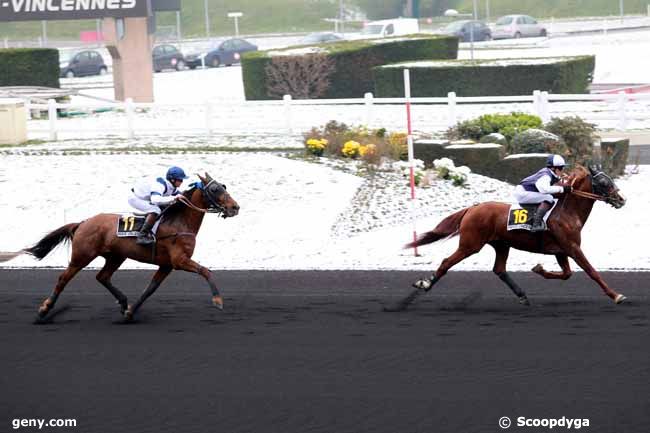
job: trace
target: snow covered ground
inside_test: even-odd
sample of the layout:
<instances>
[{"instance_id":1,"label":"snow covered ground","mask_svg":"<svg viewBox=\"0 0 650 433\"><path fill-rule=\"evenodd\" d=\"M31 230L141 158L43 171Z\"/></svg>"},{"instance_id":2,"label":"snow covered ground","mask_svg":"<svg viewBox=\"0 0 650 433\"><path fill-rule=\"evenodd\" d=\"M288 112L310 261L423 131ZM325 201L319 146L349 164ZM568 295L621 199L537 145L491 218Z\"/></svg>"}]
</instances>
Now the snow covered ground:
<instances>
[{"instance_id":1,"label":"snow covered ground","mask_svg":"<svg viewBox=\"0 0 650 433\"><path fill-rule=\"evenodd\" d=\"M411 238L410 206L406 179L396 172L378 172L375 176L361 175L355 163L307 161L269 152L249 153L218 152L177 155L154 154L92 155L4 155L0 175L3 198L0 208L4 220L0 228L0 250L11 251L25 247L62 224L82 220L97 213L128 211L127 192L139 175L162 172L171 164L180 164L190 172L207 172L225 184L242 209L239 216L227 220L207 215L199 235L195 257L201 263L214 269L406 269L429 271L457 246L457 239L421 248L421 258L400 247ZM627 175L617 182L629 202L620 210L598 203L583 231L583 246L593 265L600 269L650 269L650 252L641 241L650 234L650 196L646 187L650 179L650 166L640 166L637 174ZM438 180L428 188L419 188L416 214L418 231L430 230L443 218L454 211L477 202L492 200L510 201L511 186L496 180L471 174L467 188L453 187L449 181ZM68 250L62 247L40 263L29 257L20 257L4 264L9 267L66 266ZM529 269L539 262L556 269L553 258L512 251L509 263L511 271ZM488 246L480 253L459 264L456 269L490 270L494 255ZM128 268L149 267L129 260L124 266ZM91 266L101 266L104 260L98 259Z\"/></svg>"},{"instance_id":2,"label":"snow covered ground","mask_svg":"<svg viewBox=\"0 0 650 433\"><path fill-rule=\"evenodd\" d=\"M89 139L70 140L3 149L0 176L2 224L0 228L0 252L21 249L64 223L78 221L100 212L128 211L126 198L133 181L140 175L163 172L171 164L181 165L191 172L206 171L225 184L242 207L241 215L229 220L208 216L199 235L195 259L215 269L409 269L429 272L456 247L456 239L422 248L421 258L400 247L411 239L410 204L406 180L396 173L380 172L372 176L360 172L354 163L311 161L287 157L276 151L254 152L215 152L214 147L225 146L261 149L300 148L302 143L298 137L233 135L187 137L164 129L173 126L204 125L200 104L207 99L229 101L214 114L214 129L225 133L234 128L250 134L260 125L282 132L285 127L281 107L241 109L244 100L240 67L155 74L155 95L157 102L196 104L183 108L149 110L136 120L136 126L157 130L154 136L124 139L93 131L97 128L113 128L125 121L123 113L115 112L60 120L68 128L86 128ZM619 211L598 202L583 232L583 248L597 269L650 269L650 253L643 243L650 233L650 195L646 189L650 180L650 166L642 166L617 182L629 203ZM495 49L477 44L476 56L480 58L558 56L558 55L597 54L596 82L647 82L648 59L640 55L650 50L650 32L638 31L615 34L527 40ZM416 210L418 231L429 230L451 212L484 200L509 201L512 186L483 176L470 175L467 188L454 187L447 181L436 181L428 188L418 188ZM353 123L365 123L365 107L301 107L295 112L296 134L332 119ZM444 124L446 112L433 106L413 106L414 129L426 133L436 122ZM553 258L512 251L509 263L511 270L526 270L539 262L556 269ZM65 247L40 263L26 256L15 259L3 266L65 266L68 252ZM553 104L556 114L571 113L586 115L606 109L601 102ZM457 269L491 270L494 255L489 247L458 265ZM404 130L403 106L386 106L378 126ZM72 79L72 84L91 88L84 92L111 99L113 90L105 87L105 78ZM489 111L529 110L531 104L492 104ZM458 110L463 119L478 114L476 104L459 106ZM633 106L638 115L650 112L646 101ZM641 128L650 126L650 115L629 127ZM29 123L46 129L46 122L35 120ZM124 267L144 267L128 261ZM469 57L469 51L461 50L461 57ZM91 265L102 266L101 258Z\"/></svg>"}]
</instances>

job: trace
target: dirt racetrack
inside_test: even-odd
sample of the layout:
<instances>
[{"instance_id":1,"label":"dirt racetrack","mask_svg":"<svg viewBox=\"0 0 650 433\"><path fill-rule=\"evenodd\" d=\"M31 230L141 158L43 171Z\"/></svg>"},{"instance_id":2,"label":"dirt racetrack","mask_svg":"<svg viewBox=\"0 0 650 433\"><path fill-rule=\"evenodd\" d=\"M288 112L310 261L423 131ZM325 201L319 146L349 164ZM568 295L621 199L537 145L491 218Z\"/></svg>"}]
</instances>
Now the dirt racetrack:
<instances>
[{"instance_id":1,"label":"dirt racetrack","mask_svg":"<svg viewBox=\"0 0 650 433\"><path fill-rule=\"evenodd\" d=\"M521 307L506 286L489 272L452 272L411 310L401 313L381 313L381 307L407 293L411 281L422 274L409 272L230 271L217 273L226 300L223 313L211 307L209 290L201 277L175 272L140 310L137 322L124 325L111 295L94 280L94 271L83 271L62 294L52 317L46 324L32 325L38 302L50 292L59 270L9 270L0 270L0 431L12 431L12 418L76 418L78 427L42 430L58 432L385 432L499 432L498 418L587 418L590 424L579 431L644 433L650 431L650 273L604 273L605 280L630 299L618 307L602 295L598 286L580 272L568 281L546 281L531 273L512 273L534 305ZM122 271L113 280L132 300L144 289L152 271ZM544 427L512 428L507 431L550 431Z\"/></svg>"}]
</instances>

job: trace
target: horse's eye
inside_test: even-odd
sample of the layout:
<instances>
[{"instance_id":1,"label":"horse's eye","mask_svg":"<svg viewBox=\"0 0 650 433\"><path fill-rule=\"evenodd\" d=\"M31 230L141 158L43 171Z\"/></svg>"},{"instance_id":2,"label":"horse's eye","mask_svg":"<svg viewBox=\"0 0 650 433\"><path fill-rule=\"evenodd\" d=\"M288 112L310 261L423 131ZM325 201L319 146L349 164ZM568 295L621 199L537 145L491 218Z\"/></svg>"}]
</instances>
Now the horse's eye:
<instances>
[{"instance_id":1,"label":"horse's eye","mask_svg":"<svg viewBox=\"0 0 650 433\"><path fill-rule=\"evenodd\" d=\"M226 190L227 188L225 184L222 184L223 189Z\"/></svg>"}]
</instances>

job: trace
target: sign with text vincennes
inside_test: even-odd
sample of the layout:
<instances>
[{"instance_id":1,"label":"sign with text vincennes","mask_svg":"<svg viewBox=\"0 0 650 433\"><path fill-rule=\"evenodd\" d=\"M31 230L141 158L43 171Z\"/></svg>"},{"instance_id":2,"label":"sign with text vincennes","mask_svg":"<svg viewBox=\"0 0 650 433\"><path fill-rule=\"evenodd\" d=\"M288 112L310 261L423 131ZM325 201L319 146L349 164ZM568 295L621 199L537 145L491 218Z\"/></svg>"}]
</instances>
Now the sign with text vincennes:
<instances>
[{"instance_id":1,"label":"sign with text vincennes","mask_svg":"<svg viewBox=\"0 0 650 433\"><path fill-rule=\"evenodd\" d=\"M109 17L147 17L150 9L149 4L150 0L0 0L0 21L26 21L49 20L67 20Z\"/></svg>"}]
</instances>

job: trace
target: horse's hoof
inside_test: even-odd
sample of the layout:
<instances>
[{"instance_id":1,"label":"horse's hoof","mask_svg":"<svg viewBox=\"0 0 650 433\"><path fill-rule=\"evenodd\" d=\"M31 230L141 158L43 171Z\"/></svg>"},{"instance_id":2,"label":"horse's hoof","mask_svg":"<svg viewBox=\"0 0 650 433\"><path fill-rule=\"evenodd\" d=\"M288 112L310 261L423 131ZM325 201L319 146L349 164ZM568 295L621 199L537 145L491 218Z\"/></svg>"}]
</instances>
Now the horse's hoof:
<instances>
[{"instance_id":1,"label":"horse's hoof","mask_svg":"<svg viewBox=\"0 0 650 433\"><path fill-rule=\"evenodd\" d=\"M223 299L219 296L215 296L212 298L212 302L215 307L220 310L223 310Z\"/></svg>"},{"instance_id":2,"label":"horse's hoof","mask_svg":"<svg viewBox=\"0 0 650 433\"><path fill-rule=\"evenodd\" d=\"M520 304L526 306L530 306L531 304L528 298L525 295L518 298Z\"/></svg>"},{"instance_id":3,"label":"horse's hoof","mask_svg":"<svg viewBox=\"0 0 650 433\"><path fill-rule=\"evenodd\" d=\"M430 289L432 287L432 283L431 280L427 279L421 279L412 284L413 287L417 289L426 291Z\"/></svg>"},{"instance_id":4,"label":"horse's hoof","mask_svg":"<svg viewBox=\"0 0 650 433\"><path fill-rule=\"evenodd\" d=\"M45 317L48 313L53 305L53 301L49 298L46 298L39 307L38 312L38 316L41 318Z\"/></svg>"},{"instance_id":5,"label":"horse's hoof","mask_svg":"<svg viewBox=\"0 0 650 433\"><path fill-rule=\"evenodd\" d=\"M126 310L128 309L128 305L127 301L122 302L120 301L116 301L116 302L120 307L120 312L121 314L125 314Z\"/></svg>"},{"instance_id":6,"label":"horse's hoof","mask_svg":"<svg viewBox=\"0 0 650 433\"><path fill-rule=\"evenodd\" d=\"M541 274L543 271L543 266L540 264L538 264L532 268L531 271L535 273Z\"/></svg>"},{"instance_id":7,"label":"horse's hoof","mask_svg":"<svg viewBox=\"0 0 650 433\"><path fill-rule=\"evenodd\" d=\"M124 312L123 313L124 317L126 321L132 321L134 317L134 312L132 308L132 306L128 306Z\"/></svg>"},{"instance_id":8,"label":"horse's hoof","mask_svg":"<svg viewBox=\"0 0 650 433\"><path fill-rule=\"evenodd\" d=\"M614 301L616 304L620 304L626 300L627 299L623 294L619 294L615 297Z\"/></svg>"}]
</instances>

